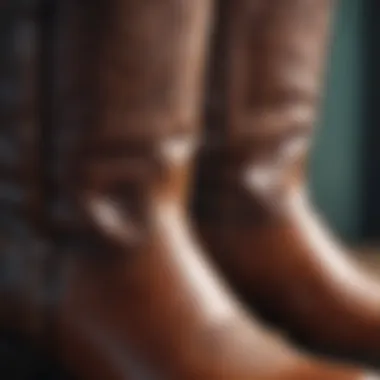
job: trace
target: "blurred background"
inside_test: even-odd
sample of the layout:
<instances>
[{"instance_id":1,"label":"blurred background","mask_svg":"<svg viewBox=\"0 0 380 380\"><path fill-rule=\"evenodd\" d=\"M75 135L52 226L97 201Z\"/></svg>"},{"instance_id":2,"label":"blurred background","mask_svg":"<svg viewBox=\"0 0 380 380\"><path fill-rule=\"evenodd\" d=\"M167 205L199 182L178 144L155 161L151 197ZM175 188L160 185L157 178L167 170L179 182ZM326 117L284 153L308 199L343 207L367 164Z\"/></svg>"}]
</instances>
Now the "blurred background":
<instances>
[{"instance_id":1,"label":"blurred background","mask_svg":"<svg viewBox=\"0 0 380 380\"><path fill-rule=\"evenodd\" d=\"M360 244L376 244L380 237L380 105L376 103L380 94L378 69L380 61L380 47L378 40L380 29L380 3L375 0L341 0L335 16L334 35L326 84L326 95L320 120L320 127L316 132L316 139L310 167L310 176L312 195L321 212L336 230L345 240Z\"/></svg>"}]
</instances>

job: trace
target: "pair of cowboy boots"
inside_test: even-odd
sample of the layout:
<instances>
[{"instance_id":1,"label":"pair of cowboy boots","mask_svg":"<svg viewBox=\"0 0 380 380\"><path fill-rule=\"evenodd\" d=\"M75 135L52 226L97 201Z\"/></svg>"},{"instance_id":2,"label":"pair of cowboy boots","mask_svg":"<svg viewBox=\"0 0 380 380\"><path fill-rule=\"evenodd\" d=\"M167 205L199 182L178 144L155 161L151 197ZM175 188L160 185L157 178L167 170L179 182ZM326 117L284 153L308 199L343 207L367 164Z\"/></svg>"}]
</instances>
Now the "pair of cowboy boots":
<instances>
[{"instance_id":1,"label":"pair of cowboy boots","mask_svg":"<svg viewBox=\"0 0 380 380\"><path fill-rule=\"evenodd\" d=\"M2 150L4 195L2 202L3 231L2 254L4 315L3 326L22 332L55 355L76 377L86 379L225 379L270 380L324 379L349 380L379 378L358 367L313 358L273 335L241 305L206 256L211 253L246 297L270 311L277 303L286 323L292 312L299 328L339 348L362 349L371 354L377 351L377 322L380 318L374 288L356 287L366 283L343 259L333 260L339 254L320 237L320 230L307 210L302 187L302 164L319 93L331 3L323 0L231 1L221 3L224 23L216 38L218 52L214 75L217 101L209 121L220 123L202 146L205 72L212 32L217 24L213 0L68 0L57 2L53 22L42 29L38 63L26 65L36 73L31 91L21 91L26 98L11 109L14 128L2 125L4 147L11 145L21 150L13 159ZM191 225L189 202L193 194L197 199L194 209L202 239L197 239ZM200 158L197 190L194 194L192 177L196 157ZM317 322L316 312L326 319Z\"/></svg>"}]
</instances>

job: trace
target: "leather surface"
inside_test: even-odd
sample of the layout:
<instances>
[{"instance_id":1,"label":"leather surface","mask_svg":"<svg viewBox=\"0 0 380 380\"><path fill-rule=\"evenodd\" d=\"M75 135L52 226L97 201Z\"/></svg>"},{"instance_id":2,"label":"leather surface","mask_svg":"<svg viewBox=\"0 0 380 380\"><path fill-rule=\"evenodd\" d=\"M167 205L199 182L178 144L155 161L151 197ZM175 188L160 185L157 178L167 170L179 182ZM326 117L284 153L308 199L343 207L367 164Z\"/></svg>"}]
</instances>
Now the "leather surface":
<instances>
[{"instance_id":1,"label":"leather surface","mask_svg":"<svg viewBox=\"0 0 380 380\"><path fill-rule=\"evenodd\" d=\"M312 142L313 128L323 90L323 76L329 39L329 22L334 1L298 1L294 0L274 1L254 1L240 0L230 4L228 23L223 53L225 79L222 94L224 108L214 109L215 120L223 119L224 123L219 130L219 145L205 144L199 163L198 190L195 201L195 213L199 229L207 248L229 279L251 305L305 341L345 354L363 355L369 358L377 357L380 327L380 300L379 283L351 259L342 244L333 238L308 200L306 177L307 157ZM209 123L214 123L211 114Z\"/></svg>"}]
</instances>

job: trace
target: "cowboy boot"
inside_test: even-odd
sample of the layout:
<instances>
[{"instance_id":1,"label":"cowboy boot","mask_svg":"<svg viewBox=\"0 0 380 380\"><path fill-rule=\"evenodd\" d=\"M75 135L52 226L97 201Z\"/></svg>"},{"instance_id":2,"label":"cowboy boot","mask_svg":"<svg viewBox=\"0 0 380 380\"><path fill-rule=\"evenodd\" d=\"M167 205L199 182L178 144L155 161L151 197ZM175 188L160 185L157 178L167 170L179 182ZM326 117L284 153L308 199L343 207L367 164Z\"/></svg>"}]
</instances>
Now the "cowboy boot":
<instances>
[{"instance_id":1,"label":"cowboy boot","mask_svg":"<svg viewBox=\"0 0 380 380\"><path fill-rule=\"evenodd\" d=\"M240 0L228 2L226 36L223 54L219 56L224 72L223 95L213 102L209 123L215 126L215 120L220 123L209 131L209 141L203 150L199 164L198 189L194 203L194 213L200 233L207 249L242 296L265 316L275 322L280 323L304 341L345 354L365 353L368 358L380 352L380 284L375 281L350 258L346 251L326 230L308 199L305 171L307 155L312 138L312 128L320 102L322 79L329 32L329 22L333 0L261 0L256 1ZM216 95L211 92L211 100Z\"/></svg>"},{"instance_id":2,"label":"cowboy boot","mask_svg":"<svg viewBox=\"0 0 380 380\"><path fill-rule=\"evenodd\" d=\"M131 0L93 1L66 0L59 3L55 76L54 125L50 138L53 150L50 188L53 192L49 202L52 236L56 244L56 302L50 310L51 347L74 374L84 379L139 379L143 378L196 379L370 379L360 369L325 363L303 355L273 336L247 315L204 257L191 231L187 209L187 197L200 120L201 98L206 45L210 24L211 1L201 0Z\"/></svg>"}]
</instances>

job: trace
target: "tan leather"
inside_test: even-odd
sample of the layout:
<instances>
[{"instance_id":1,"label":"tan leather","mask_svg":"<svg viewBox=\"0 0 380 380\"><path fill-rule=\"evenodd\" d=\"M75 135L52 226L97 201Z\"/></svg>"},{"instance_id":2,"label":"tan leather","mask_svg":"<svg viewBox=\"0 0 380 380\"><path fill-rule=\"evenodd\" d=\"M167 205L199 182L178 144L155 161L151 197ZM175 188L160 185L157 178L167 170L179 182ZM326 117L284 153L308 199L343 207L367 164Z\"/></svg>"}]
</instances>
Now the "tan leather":
<instances>
[{"instance_id":1,"label":"tan leather","mask_svg":"<svg viewBox=\"0 0 380 380\"><path fill-rule=\"evenodd\" d=\"M202 97L207 36L210 32L212 5L211 0L130 0L94 1L63 0L58 10L56 90L53 132L55 155L51 165L57 169L53 188L58 189L51 205L51 226L61 251L60 279L61 284L57 307L53 309L56 352L75 374L84 379L289 379L366 379L362 370L320 362L302 355L264 330L254 319L250 319L206 259L189 226L187 203L191 166L197 146L197 132L201 124Z\"/></svg>"},{"instance_id":2,"label":"tan leather","mask_svg":"<svg viewBox=\"0 0 380 380\"><path fill-rule=\"evenodd\" d=\"M335 349L342 353L364 353L368 356L377 354L380 346L380 285L350 259L345 249L329 234L308 199L305 171L313 127L320 101L325 58L329 39L329 22L333 0L259 0L255 1L239 0L228 2L228 23L223 53L220 57L224 60L224 86L221 104L209 120L225 120L225 124L213 129L213 137L219 144L206 143L200 162L198 194L195 203L195 213L199 229L207 248L233 284L252 305L286 326L291 332L315 344Z\"/></svg>"}]
</instances>

